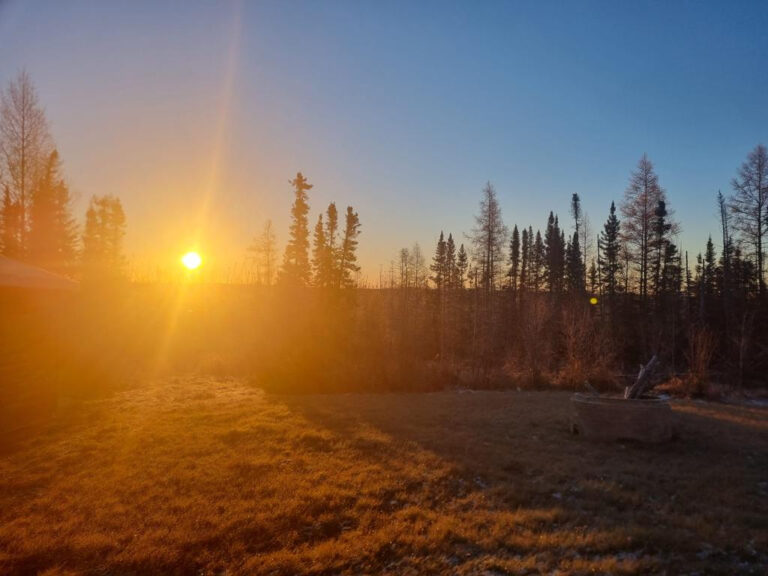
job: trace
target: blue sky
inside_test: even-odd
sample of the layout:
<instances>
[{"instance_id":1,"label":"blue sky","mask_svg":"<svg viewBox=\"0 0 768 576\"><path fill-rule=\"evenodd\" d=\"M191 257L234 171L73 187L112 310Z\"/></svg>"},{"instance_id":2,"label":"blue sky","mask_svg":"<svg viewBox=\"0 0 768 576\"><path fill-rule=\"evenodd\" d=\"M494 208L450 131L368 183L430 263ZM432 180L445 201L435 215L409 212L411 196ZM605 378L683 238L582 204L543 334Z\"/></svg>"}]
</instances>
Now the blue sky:
<instances>
[{"instance_id":1,"label":"blue sky","mask_svg":"<svg viewBox=\"0 0 768 576\"><path fill-rule=\"evenodd\" d=\"M291 196L288 180L299 169L316 185L311 196L313 217L332 200L358 209L363 226L360 257L371 279L404 247L418 240L429 253L441 229L459 236L471 229L482 185L489 180L497 187L506 223L543 227L550 209L567 218L569 195L578 191L595 229L604 222L611 200L620 201L630 173L644 152L652 159L682 227L683 248L700 251L708 233L718 236L714 197L718 189L730 193L730 181L751 147L768 140L768 73L768 5L764 2L199 2L11 2L0 2L0 81L4 86L23 66L32 76L49 117L81 213L91 194L118 193L128 214L127 252L138 262L150 263L195 244L221 264L239 258L265 218L273 218L281 243L286 239Z\"/></svg>"}]
</instances>

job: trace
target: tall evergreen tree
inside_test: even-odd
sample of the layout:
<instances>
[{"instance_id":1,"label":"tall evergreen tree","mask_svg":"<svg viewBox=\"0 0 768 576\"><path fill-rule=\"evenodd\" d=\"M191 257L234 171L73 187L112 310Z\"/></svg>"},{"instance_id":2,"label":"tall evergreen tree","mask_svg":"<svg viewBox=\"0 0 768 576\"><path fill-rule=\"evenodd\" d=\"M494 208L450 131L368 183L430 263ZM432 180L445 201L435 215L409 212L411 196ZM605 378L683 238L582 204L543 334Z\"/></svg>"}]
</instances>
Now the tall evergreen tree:
<instances>
[{"instance_id":1,"label":"tall evergreen tree","mask_svg":"<svg viewBox=\"0 0 768 576\"><path fill-rule=\"evenodd\" d=\"M445 240L443 231L441 231L439 238L430 268L432 274L431 279L437 289L441 291L445 288L448 278L447 245Z\"/></svg>"},{"instance_id":2,"label":"tall evergreen tree","mask_svg":"<svg viewBox=\"0 0 768 576\"><path fill-rule=\"evenodd\" d=\"M319 217L315 227L313 239L313 252L312 263L314 275L314 286L321 287L337 286L341 284L340 249L338 242L338 214L336 206L332 201L327 208L324 221L322 213Z\"/></svg>"},{"instance_id":3,"label":"tall evergreen tree","mask_svg":"<svg viewBox=\"0 0 768 576\"><path fill-rule=\"evenodd\" d=\"M575 231L571 240L568 244L566 250L566 256L565 273L567 281L568 291L573 294L583 293L585 284L583 264L581 258L582 253L580 247L579 234Z\"/></svg>"},{"instance_id":4,"label":"tall evergreen tree","mask_svg":"<svg viewBox=\"0 0 768 576\"><path fill-rule=\"evenodd\" d=\"M703 282L702 287L705 297L709 299L714 297L716 289L715 280L716 259L714 247L711 236L709 236L708 239L703 260Z\"/></svg>"},{"instance_id":5,"label":"tall evergreen tree","mask_svg":"<svg viewBox=\"0 0 768 576\"><path fill-rule=\"evenodd\" d=\"M331 202L326 211L325 231L326 247L325 255L326 259L327 281L328 286L338 282L341 271L339 264L340 256L339 251L340 249L338 235L339 226L338 217L338 213L335 202Z\"/></svg>"},{"instance_id":6,"label":"tall evergreen tree","mask_svg":"<svg viewBox=\"0 0 768 576\"><path fill-rule=\"evenodd\" d=\"M360 269L357 263L357 255L358 237L360 233L360 223L358 214L354 211L352 207L348 205L345 216L345 227L339 253L339 263L338 267L340 271L338 287L354 287L356 280L354 276Z\"/></svg>"},{"instance_id":7,"label":"tall evergreen tree","mask_svg":"<svg viewBox=\"0 0 768 576\"><path fill-rule=\"evenodd\" d=\"M577 236L581 227L583 213L582 212L580 197L577 193L573 193L571 200L571 214L573 218L574 222L574 230Z\"/></svg>"},{"instance_id":8,"label":"tall evergreen tree","mask_svg":"<svg viewBox=\"0 0 768 576\"><path fill-rule=\"evenodd\" d=\"M655 296L661 292L661 278L663 270L664 257L669 241L668 237L672 229L672 223L669 222L665 200L659 200L656 208L654 212L654 219L652 225L652 234L650 240L650 248L651 254L649 267L650 283L651 290Z\"/></svg>"},{"instance_id":9,"label":"tall evergreen tree","mask_svg":"<svg viewBox=\"0 0 768 576\"><path fill-rule=\"evenodd\" d=\"M446 244L446 256L447 278L448 288L455 289L459 287L459 271L457 265L457 256L455 243L450 232Z\"/></svg>"},{"instance_id":10,"label":"tall evergreen tree","mask_svg":"<svg viewBox=\"0 0 768 576\"><path fill-rule=\"evenodd\" d=\"M314 274L313 283L315 287L327 287L329 283L329 276L328 263L329 265L328 251L323 214L318 214L318 219L314 229L313 239L312 260L312 266Z\"/></svg>"},{"instance_id":11,"label":"tall evergreen tree","mask_svg":"<svg viewBox=\"0 0 768 576\"><path fill-rule=\"evenodd\" d=\"M580 293L584 291L585 283L586 260L582 260L582 255L579 232L582 224L582 219L583 215L579 195L574 193L571 200L571 212L574 222L574 231L573 236L567 247L565 258L565 273L568 285L569 292L574 293Z\"/></svg>"},{"instance_id":12,"label":"tall evergreen tree","mask_svg":"<svg viewBox=\"0 0 768 576\"><path fill-rule=\"evenodd\" d=\"M682 282L683 278L680 254L676 245L671 242L666 242L663 260L663 269L661 283L661 292L665 294L679 294L682 290Z\"/></svg>"},{"instance_id":13,"label":"tall evergreen tree","mask_svg":"<svg viewBox=\"0 0 768 576\"><path fill-rule=\"evenodd\" d=\"M65 270L74 262L77 238L77 226L71 214L71 202L69 190L61 174L61 167L58 152L54 148L48 159L33 191L29 213L29 259L42 266L58 270Z\"/></svg>"},{"instance_id":14,"label":"tall evergreen tree","mask_svg":"<svg viewBox=\"0 0 768 576\"><path fill-rule=\"evenodd\" d=\"M597 293L599 288L599 280L598 271L594 257L591 261L588 273L588 288L590 293L593 294Z\"/></svg>"},{"instance_id":15,"label":"tall evergreen tree","mask_svg":"<svg viewBox=\"0 0 768 576\"><path fill-rule=\"evenodd\" d=\"M513 229L510 242L509 255L510 267L509 271L510 283L510 287L515 292L518 288L518 283L520 272L520 235L516 224Z\"/></svg>"},{"instance_id":16,"label":"tall evergreen tree","mask_svg":"<svg viewBox=\"0 0 768 576\"><path fill-rule=\"evenodd\" d=\"M613 201L610 208L609 216L600 235L598 243L600 254L598 261L598 265L600 269L599 275L601 280L603 293L612 299L618 291L620 285L619 278L621 267L620 254L621 250L620 235L620 222L616 214L616 209Z\"/></svg>"},{"instance_id":17,"label":"tall evergreen tree","mask_svg":"<svg viewBox=\"0 0 768 576\"><path fill-rule=\"evenodd\" d=\"M557 216L550 212L543 241L544 243L546 278L548 288L551 293L558 294L562 293L564 270L565 248L564 237L560 230Z\"/></svg>"},{"instance_id":18,"label":"tall evergreen tree","mask_svg":"<svg viewBox=\"0 0 768 576\"><path fill-rule=\"evenodd\" d=\"M282 274L281 279L289 284L305 286L309 284L311 277L311 271L309 257L309 239L308 216L309 208L307 191L313 187L299 171L296 176L290 183L294 188L295 197L291 212L292 218L289 234L289 239L285 250Z\"/></svg>"},{"instance_id":19,"label":"tall evergreen tree","mask_svg":"<svg viewBox=\"0 0 768 576\"><path fill-rule=\"evenodd\" d=\"M83 250L82 254L84 271L85 276L112 277L122 275L125 264L125 258L123 252L123 238L125 234L126 219L120 200L114 196L92 196L86 215L85 227L83 237Z\"/></svg>"},{"instance_id":20,"label":"tall evergreen tree","mask_svg":"<svg viewBox=\"0 0 768 576\"><path fill-rule=\"evenodd\" d=\"M520 280L520 290L526 290L529 286L529 270L530 246L531 240L527 229L523 228L522 234L521 247Z\"/></svg>"},{"instance_id":21,"label":"tall evergreen tree","mask_svg":"<svg viewBox=\"0 0 768 576\"><path fill-rule=\"evenodd\" d=\"M457 262L458 278L457 282L459 288L464 288L469 266L468 256L463 243L460 246L457 257Z\"/></svg>"},{"instance_id":22,"label":"tall evergreen tree","mask_svg":"<svg viewBox=\"0 0 768 576\"><path fill-rule=\"evenodd\" d=\"M546 266L546 252L545 245L539 230L537 230L531 252L530 264L531 286L532 290L538 292L543 288L547 277ZM529 237L531 233L531 229L529 227Z\"/></svg>"}]
</instances>

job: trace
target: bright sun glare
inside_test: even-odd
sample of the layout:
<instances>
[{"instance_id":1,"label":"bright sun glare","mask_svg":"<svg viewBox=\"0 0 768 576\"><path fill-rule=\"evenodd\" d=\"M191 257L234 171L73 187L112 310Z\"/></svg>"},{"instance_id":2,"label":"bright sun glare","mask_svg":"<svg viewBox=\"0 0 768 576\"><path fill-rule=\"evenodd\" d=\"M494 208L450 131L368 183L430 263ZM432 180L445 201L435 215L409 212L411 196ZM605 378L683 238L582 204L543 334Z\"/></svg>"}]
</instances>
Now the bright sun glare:
<instances>
[{"instance_id":1,"label":"bright sun glare","mask_svg":"<svg viewBox=\"0 0 768 576\"><path fill-rule=\"evenodd\" d=\"M195 270L200 266L202 262L202 257L196 252L192 251L183 255L181 259L182 264L189 270Z\"/></svg>"}]
</instances>

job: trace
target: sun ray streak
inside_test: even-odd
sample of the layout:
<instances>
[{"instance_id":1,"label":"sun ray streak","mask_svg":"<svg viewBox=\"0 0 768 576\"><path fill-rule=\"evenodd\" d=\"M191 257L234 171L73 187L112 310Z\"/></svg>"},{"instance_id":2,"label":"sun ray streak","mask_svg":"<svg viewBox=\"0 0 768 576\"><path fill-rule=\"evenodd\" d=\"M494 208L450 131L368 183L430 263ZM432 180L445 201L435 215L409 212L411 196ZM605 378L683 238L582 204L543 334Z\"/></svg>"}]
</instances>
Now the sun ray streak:
<instances>
[{"instance_id":1,"label":"sun ray streak","mask_svg":"<svg viewBox=\"0 0 768 576\"><path fill-rule=\"evenodd\" d=\"M238 68L242 23L242 2L235 2L233 11L230 38L225 65L225 71L220 94L217 115L216 130L214 134L209 173L194 228L193 240L196 246L204 245L204 237L207 230L210 210L220 186L220 177L222 158L226 147L226 143L232 120L232 112L234 101L234 89ZM161 369L173 340L182 310L188 304L190 283L183 281L176 287L176 293L168 318L164 336L158 349L155 364L155 373Z\"/></svg>"}]
</instances>

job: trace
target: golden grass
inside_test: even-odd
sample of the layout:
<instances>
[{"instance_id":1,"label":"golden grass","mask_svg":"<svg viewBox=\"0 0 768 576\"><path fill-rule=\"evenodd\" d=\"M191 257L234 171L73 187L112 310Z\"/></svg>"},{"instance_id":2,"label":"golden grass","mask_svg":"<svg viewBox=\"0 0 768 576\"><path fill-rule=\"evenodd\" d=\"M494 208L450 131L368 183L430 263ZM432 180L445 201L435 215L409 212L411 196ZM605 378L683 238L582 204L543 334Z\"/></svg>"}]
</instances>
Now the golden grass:
<instances>
[{"instance_id":1,"label":"golden grass","mask_svg":"<svg viewBox=\"0 0 768 576\"><path fill-rule=\"evenodd\" d=\"M591 443L568 434L568 394L556 392L512 392L299 396L271 396L238 380L189 377L154 381L103 400L82 404L34 437L5 447L0 455L0 574L36 574L520 574L558 571L563 574L688 572L759 573L768 562L767 501L768 440L765 410L679 403L680 440L662 447Z\"/></svg>"}]
</instances>

